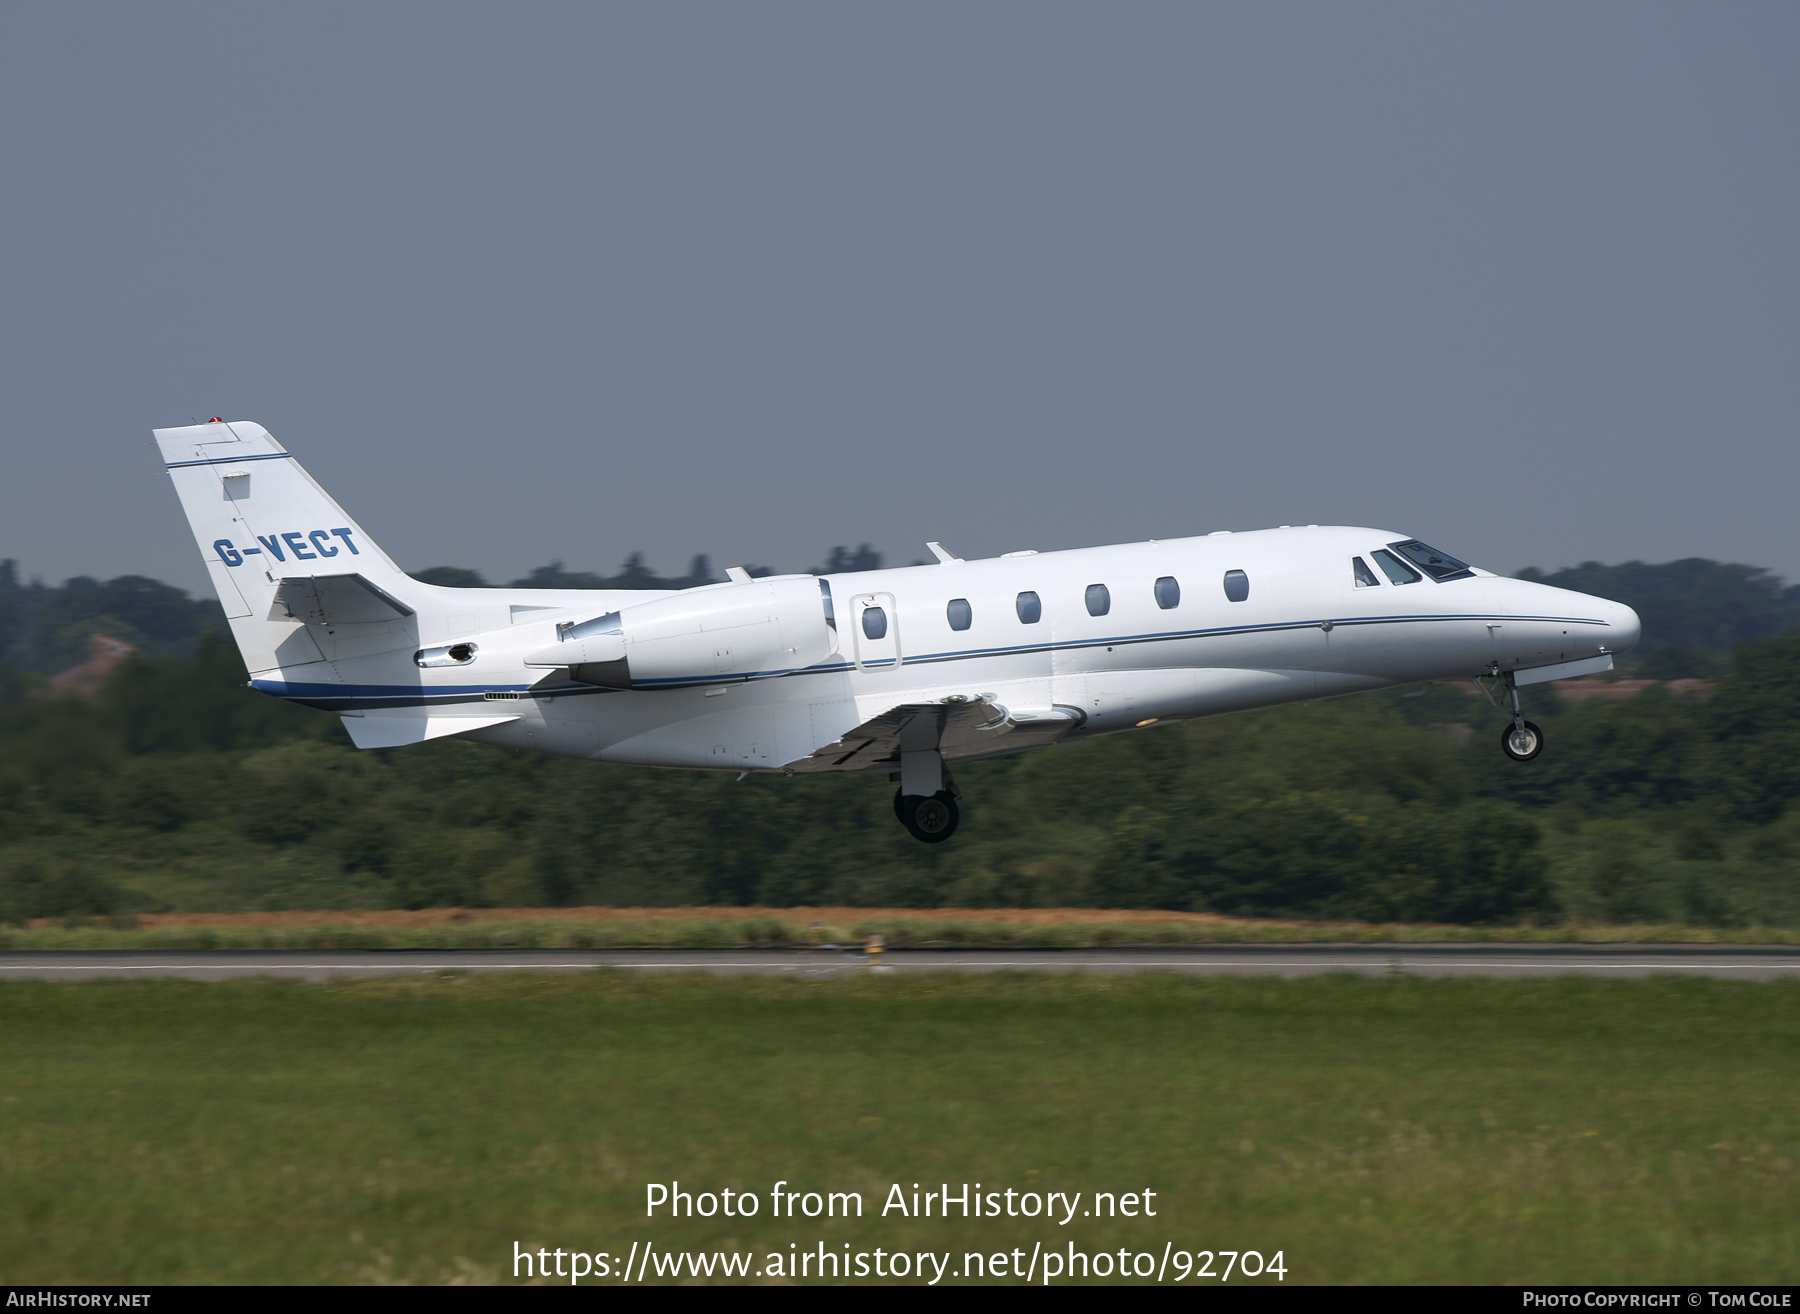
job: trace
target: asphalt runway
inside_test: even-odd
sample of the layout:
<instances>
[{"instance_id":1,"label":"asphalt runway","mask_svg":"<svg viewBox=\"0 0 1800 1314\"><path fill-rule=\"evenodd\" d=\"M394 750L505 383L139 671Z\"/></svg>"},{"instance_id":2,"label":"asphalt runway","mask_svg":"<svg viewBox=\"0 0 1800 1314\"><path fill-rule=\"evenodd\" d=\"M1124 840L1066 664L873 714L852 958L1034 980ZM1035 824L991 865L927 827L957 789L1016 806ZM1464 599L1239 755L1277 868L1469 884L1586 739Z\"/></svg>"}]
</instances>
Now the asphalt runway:
<instances>
[{"instance_id":1,"label":"asphalt runway","mask_svg":"<svg viewBox=\"0 0 1800 1314\"><path fill-rule=\"evenodd\" d=\"M1755 980L1800 975L1800 947L1705 945L1261 944L1063 950L942 948L887 950L876 963L859 949L633 949L178 951L0 952L0 980L65 980L176 978L209 981L261 977L322 981L330 978L455 972L619 970L840 977L879 969L882 973L1026 971L1112 973L1165 972L1296 977L1324 974L1521 977L1571 975L1633 978L1661 974Z\"/></svg>"}]
</instances>

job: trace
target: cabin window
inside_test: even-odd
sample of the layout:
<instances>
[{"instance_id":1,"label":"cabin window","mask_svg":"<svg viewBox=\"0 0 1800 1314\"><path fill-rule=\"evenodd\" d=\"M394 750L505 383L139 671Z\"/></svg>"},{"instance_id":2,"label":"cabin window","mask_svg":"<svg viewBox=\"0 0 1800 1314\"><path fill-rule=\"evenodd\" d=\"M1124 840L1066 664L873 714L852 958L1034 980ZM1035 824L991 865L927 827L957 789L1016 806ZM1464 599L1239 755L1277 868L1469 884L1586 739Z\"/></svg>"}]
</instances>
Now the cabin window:
<instances>
[{"instance_id":1,"label":"cabin window","mask_svg":"<svg viewBox=\"0 0 1800 1314\"><path fill-rule=\"evenodd\" d=\"M1355 587L1360 588L1379 586L1379 581L1364 560L1359 556L1352 558L1353 574Z\"/></svg>"},{"instance_id":2,"label":"cabin window","mask_svg":"<svg viewBox=\"0 0 1800 1314\"><path fill-rule=\"evenodd\" d=\"M1160 577L1155 581L1154 594L1158 606L1162 609L1173 609L1179 605L1181 593L1178 581L1173 577Z\"/></svg>"},{"instance_id":3,"label":"cabin window","mask_svg":"<svg viewBox=\"0 0 1800 1314\"><path fill-rule=\"evenodd\" d=\"M1108 615L1110 608L1110 592L1105 584L1091 584L1085 589L1085 602L1088 613L1092 616L1097 617Z\"/></svg>"},{"instance_id":4,"label":"cabin window","mask_svg":"<svg viewBox=\"0 0 1800 1314\"><path fill-rule=\"evenodd\" d=\"M1420 568L1436 581L1473 577L1473 572L1465 563L1438 551L1417 540L1412 540L1388 545L1396 552Z\"/></svg>"},{"instance_id":5,"label":"cabin window","mask_svg":"<svg viewBox=\"0 0 1800 1314\"><path fill-rule=\"evenodd\" d=\"M1225 595L1230 602L1243 602L1249 597L1249 583L1247 575L1243 570L1230 570L1223 575L1223 586Z\"/></svg>"},{"instance_id":6,"label":"cabin window","mask_svg":"<svg viewBox=\"0 0 1800 1314\"><path fill-rule=\"evenodd\" d=\"M967 599L957 598L949 601L946 610L949 627L954 631L965 631L970 628L972 621L972 609Z\"/></svg>"},{"instance_id":7,"label":"cabin window","mask_svg":"<svg viewBox=\"0 0 1800 1314\"><path fill-rule=\"evenodd\" d=\"M1041 601L1038 594L1033 591L1022 591L1016 597L1016 612L1022 624L1035 624L1040 621L1042 612Z\"/></svg>"},{"instance_id":8,"label":"cabin window","mask_svg":"<svg viewBox=\"0 0 1800 1314\"><path fill-rule=\"evenodd\" d=\"M868 640L879 640L885 638L888 628L888 620L883 608L876 606L863 608L861 619L862 632Z\"/></svg>"},{"instance_id":9,"label":"cabin window","mask_svg":"<svg viewBox=\"0 0 1800 1314\"><path fill-rule=\"evenodd\" d=\"M1371 554L1382 571L1392 583L1398 585L1419 582L1423 576L1386 550L1376 550Z\"/></svg>"}]
</instances>

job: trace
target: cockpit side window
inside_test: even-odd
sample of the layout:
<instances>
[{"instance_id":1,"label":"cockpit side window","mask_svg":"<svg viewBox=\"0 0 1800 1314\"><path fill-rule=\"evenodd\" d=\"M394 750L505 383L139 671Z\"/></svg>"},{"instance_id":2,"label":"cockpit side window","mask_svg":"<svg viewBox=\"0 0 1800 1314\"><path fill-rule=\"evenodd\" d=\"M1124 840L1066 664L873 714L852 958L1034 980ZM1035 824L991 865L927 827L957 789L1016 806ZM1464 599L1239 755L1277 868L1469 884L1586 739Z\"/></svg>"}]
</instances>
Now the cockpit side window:
<instances>
[{"instance_id":1,"label":"cockpit side window","mask_svg":"<svg viewBox=\"0 0 1800 1314\"><path fill-rule=\"evenodd\" d=\"M1371 553L1377 564L1392 583L1398 585L1420 582L1422 576L1387 550L1377 550Z\"/></svg>"},{"instance_id":2,"label":"cockpit side window","mask_svg":"<svg viewBox=\"0 0 1800 1314\"><path fill-rule=\"evenodd\" d=\"M1379 581L1364 560L1359 556L1352 558L1352 564L1355 587L1360 588L1379 586Z\"/></svg>"},{"instance_id":3,"label":"cockpit side window","mask_svg":"<svg viewBox=\"0 0 1800 1314\"><path fill-rule=\"evenodd\" d=\"M1411 540L1388 545L1396 552L1423 570L1435 580L1440 581L1472 577L1474 572L1464 563L1417 540Z\"/></svg>"}]
</instances>

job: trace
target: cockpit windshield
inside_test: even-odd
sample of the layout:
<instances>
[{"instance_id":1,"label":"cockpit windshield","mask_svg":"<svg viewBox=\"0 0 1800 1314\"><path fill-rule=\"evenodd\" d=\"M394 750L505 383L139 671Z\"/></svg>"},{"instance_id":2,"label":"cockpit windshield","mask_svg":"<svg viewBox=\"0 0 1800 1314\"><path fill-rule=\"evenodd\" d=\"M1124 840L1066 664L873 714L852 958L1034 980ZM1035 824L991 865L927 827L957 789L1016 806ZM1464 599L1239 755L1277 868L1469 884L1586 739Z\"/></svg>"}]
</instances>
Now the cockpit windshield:
<instances>
[{"instance_id":1,"label":"cockpit windshield","mask_svg":"<svg viewBox=\"0 0 1800 1314\"><path fill-rule=\"evenodd\" d=\"M1423 576L1392 553L1384 549L1377 549L1370 554L1380 568L1394 585L1403 585L1422 582Z\"/></svg>"},{"instance_id":2,"label":"cockpit windshield","mask_svg":"<svg viewBox=\"0 0 1800 1314\"><path fill-rule=\"evenodd\" d=\"M558 641L578 640L597 635L622 633L622 623L619 611L614 611L583 622L562 622L557 625Z\"/></svg>"},{"instance_id":3,"label":"cockpit windshield","mask_svg":"<svg viewBox=\"0 0 1800 1314\"><path fill-rule=\"evenodd\" d=\"M1417 540L1388 544L1390 548L1416 565L1434 580L1443 581L1473 576L1473 570L1464 563Z\"/></svg>"}]
</instances>

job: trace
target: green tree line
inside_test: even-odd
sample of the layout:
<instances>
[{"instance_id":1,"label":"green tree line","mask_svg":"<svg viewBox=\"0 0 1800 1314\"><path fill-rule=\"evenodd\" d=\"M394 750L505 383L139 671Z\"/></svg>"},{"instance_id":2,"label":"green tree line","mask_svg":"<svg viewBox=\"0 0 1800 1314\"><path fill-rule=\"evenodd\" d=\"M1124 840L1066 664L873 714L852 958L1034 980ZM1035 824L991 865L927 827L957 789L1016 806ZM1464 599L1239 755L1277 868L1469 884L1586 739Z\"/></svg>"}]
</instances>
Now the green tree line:
<instances>
[{"instance_id":1,"label":"green tree line","mask_svg":"<svg viewBox=\"0 0 1800 1314\"><path fill-rule=\"evenodd\" d=\"M251 693L233 645L209 634L191 657L131 660L98 698L23 699L0 708L0 913L9 918L166 909L676 904L1157 907L1278 916L1475 922L1575 918L1793 923L1800 785L1800 634L1740 647L1711 698L1681 697L1656 686L1624 702L1565 705L1537 690L1530 706L1550 745L1535 763L1513 764L1497 748L1504 716L1471 692L1439 685L1417 699L1386 693L1167 726L957 768L965 815L959 837L941 848L916 845L892 818L892 786L883 775L785 778L642 769L549 758L453 741L359 754L333 718Z\"/></svg>"},{"instance_id":2,"label":"green tree line","mask_svg":"<svg viewBox=\"0 0 1800 1314\"><path fill-rule=\"evenodd\" d=\"M1585 564L1550 573L1527 568L1519 576L1606 597L1632 605L1644 620L1646 641L1628 660L1638 672L1658 679L1718 675L1735 646L1800 628L1800 586L1786 586L1764 568L1699 559L1663 563ZM87 656L89 636L99 632L138 648L147 657L175 657L189 654L202 633L220 627L223 613L212 599L191 599L185 591L143 576L127 575L104 581L80 575L52 588L39 581L20 583L16 561L0 560L0 698L19 696L20 686L76 664ZM568 570L560 560L534 569L508 587L615 589L679 589L718 581L719 576L706 554L694 555L684 575L660 576L634 551L615 574ZM810 572L818 574L880 569L884 557L865 542L854 550L838 545ZM484 575L471 568L441 565L412 572L423 582L452 587L489 587ZM751 565L751 575L774 574L772 567Z\"/></svg>"},{"instance_id":3,"label":"green tree line","mask_svg":"<svg viewBox=\"0 0 1800 1314\"><path fill-rule=\"evenodd\" d=\"M97 699L35 697L27 671L0 686L0 918L137 911L299 907L705 903L1156 907L1276 916L1481 922L1565 918L1799 924L1800 772L1800 633L1725 648L1711 621L1667 625L1718 679L1709 696L1679 696L1657 685L1622 703L1563 704L1548 690L1530 690L1529 707L1550 745L1535 763L1512 764L1497 749L1504 716L1466 686L1438 686L1415 698L1398 691L1156 728L958 768L964 827L948 846L918 846L895 823L885 776L748 778L557 760L446 740L373 754L354 751L335 718L253 694L232 644L213 630L182 648L179 631L217 611L153 580L21 587L7 571L0 603L35 589L35 633L83 636L108 616L163 637L121 668ZM1761 626L1783 626L1787 595L1762 572L1732 567L1713 577L1718 589L1761 599ZM1642 575L1639 564L1582 569ZM1663 653L1672 675L1695 669Z\"/></svg>"},{"instance_id":4,"label":"green tree line","mask_svg":"<svg viewBox=\"0 0 1800 1314\"><path fill-rule=\"evenodd\" d=\"M0 699L18 697L39 678L69 668L89 657L89 638L100 633L132 646L151 658L189 655L204 632L223 627L223 612L213 599L191 599L186 591L147 577L127 574L104 582L87 576L72 577L59 586L46 586L40 579L21 584L16 560L0 560ZM662 576L647 565L642 552L632 552L615 575L567 570L561 560L536 568L507 587L558 589L682 589L720 581L707 555L694 555L684 576ZM823 564L812 568L812 574L881 569L883 556L866 543L854 550L834 546ZM412 572L422 582L449 587L490 587L480 571L455 566L435 566ZM753 577L774 574L772 567L747 566Z\"/></svg>"}]
</instances>

